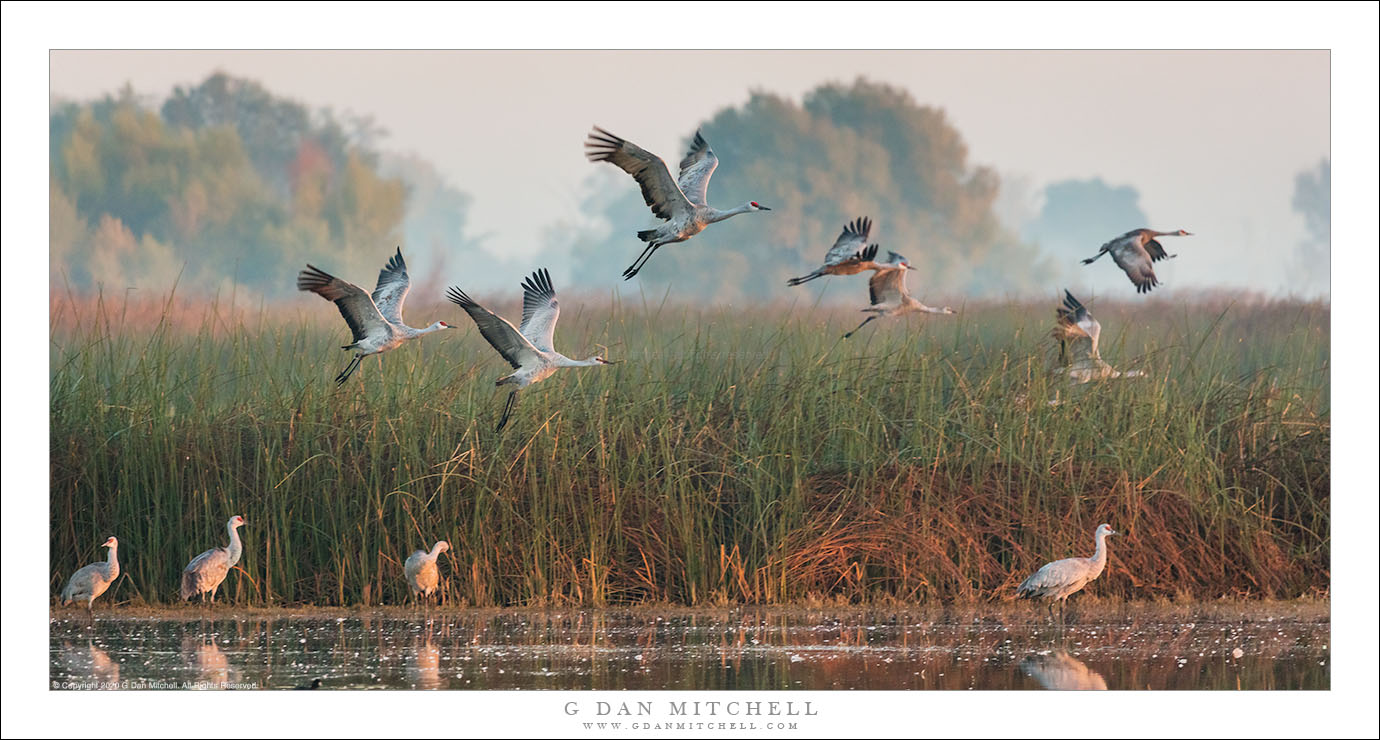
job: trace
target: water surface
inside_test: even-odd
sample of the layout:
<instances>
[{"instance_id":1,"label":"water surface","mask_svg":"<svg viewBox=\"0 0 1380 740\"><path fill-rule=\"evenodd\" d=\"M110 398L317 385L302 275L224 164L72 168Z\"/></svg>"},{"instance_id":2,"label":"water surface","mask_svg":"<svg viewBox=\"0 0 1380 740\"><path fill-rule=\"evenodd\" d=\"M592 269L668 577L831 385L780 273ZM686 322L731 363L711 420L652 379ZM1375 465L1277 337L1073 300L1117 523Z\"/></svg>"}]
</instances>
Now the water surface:
<instances>
[{"instance_id":1,"label":"water surface","mask_svg":"<svg viewBox=\"0 0 1380 740\"><path fill-rule=\"evenodd\" d=\"M862 610L759 609L586 611L394 610L371 612L219 612L209 609L125 614L119 609L98 611L93 622L82 612L56 612L50 622L50 686L59 689L298 688L320 677L322 689L883 689L1328 689L1330 685L1329 623L1325 614L1253 606L1238 613L1216 609L1206 616L1141 616L1132 607L1101 615L1085 614L1061 629L1031 611L990 615L952 611L923 614Z\"/></svg>"}]
</instances>

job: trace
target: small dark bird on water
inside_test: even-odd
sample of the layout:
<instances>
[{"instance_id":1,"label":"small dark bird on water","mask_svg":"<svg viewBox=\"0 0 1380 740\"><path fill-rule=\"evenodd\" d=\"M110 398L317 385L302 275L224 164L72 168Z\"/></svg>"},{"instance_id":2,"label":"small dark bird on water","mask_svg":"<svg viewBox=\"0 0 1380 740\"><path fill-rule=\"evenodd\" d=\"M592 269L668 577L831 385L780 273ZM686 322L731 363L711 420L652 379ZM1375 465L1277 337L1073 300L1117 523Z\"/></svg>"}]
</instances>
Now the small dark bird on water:
<instances>
[{"instance_id":1,"label":"small dark bird on water","mask_svg":"<svg viewBox=\"0 0 1380 740\"><path fill-rule=\"evenodd\" d=\"M322 679L318 677L313 679L310 685L307 685L294 687L295 690L314 690L319 689L322 683Z\"/></svg>"}]
</instances>

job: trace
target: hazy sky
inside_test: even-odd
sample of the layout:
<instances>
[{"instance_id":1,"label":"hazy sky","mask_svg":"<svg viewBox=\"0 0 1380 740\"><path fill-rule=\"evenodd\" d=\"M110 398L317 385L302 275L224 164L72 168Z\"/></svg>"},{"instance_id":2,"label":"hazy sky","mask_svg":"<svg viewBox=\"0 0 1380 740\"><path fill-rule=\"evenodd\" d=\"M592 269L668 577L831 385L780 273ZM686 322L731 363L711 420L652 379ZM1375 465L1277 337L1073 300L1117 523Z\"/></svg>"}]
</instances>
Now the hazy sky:
<instances>
[{"instance_id":1,"label":"hazy sky","mask_svg":"<svg viewBox=\"0 0 1380 740\"><path fill-rule=\"evenodd\" d=\"M1156 268L1169 286L1220 285L1288 291L1288 260L1306 232L1290 205L1295 175L1329 154L1329 54L1325 51L1024 51L763 51L759 52L501 51L58 51L51 54L51 95L85 100L131 84L137 93L162 98L176 85L195 85L215 69L258 80L274 92L309 104L369 115L390 132L379 148L417 154L433 162L451 183L474 198L469 220L475 234L489 233L486 248L520 254L535 251L550 225L580 221L579 201L595 166L585 161L581 144L592 123L601 125L675 162L682 138L721 107L742 104L755 88L795 98L822 82L866 78L906 88L918 102L943 108L969 145L970 163L992 166L1004 177L1026 177L1035 188L1060 179L1097 177L1138 188L1149 223L1125 225L1195 232L1177 251L1194 255ZM688 71L694 78L669 88L663 80Z\"/></svg>"}]
</instances>

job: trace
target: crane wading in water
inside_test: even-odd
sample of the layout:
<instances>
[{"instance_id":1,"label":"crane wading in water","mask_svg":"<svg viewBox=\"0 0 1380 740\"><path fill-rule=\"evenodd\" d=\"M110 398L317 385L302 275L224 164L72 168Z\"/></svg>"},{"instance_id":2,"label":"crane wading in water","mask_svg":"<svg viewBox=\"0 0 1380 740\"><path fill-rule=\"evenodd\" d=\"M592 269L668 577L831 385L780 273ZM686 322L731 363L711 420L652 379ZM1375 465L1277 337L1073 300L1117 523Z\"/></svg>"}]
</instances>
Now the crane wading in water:
<instances>
[{"instance_id":1,"label":"crane wading in water","mask_svg":"<svg viewBox=\"0 0 1380 740\"><path fill-rule=\"evenodd\" d=\"M1102 245L1095 256L1082 260L1083 265L1091 264L1105 254L1111 254L1114 261L1127 275L1136 288L1138 293L1146 293L1159 284L1151 263L1178 256L1167 254L1162 245L1157 241L1157 237L1166 236L1191 236L1192 234L1182 229L1171 232L1156 231L1146 228L1140 228L1126 233Z\"/></svg>"},{"instance_id":2,"label":"crane wading in water","mask_svg":"<svg viewBox=\"0 0 1380 740\"><path fill-rule=\"evenodd\" d=\"M430 597L437 588L439 583L439 573L437 565L438 556L449 549L449 544L445 541L437 541L430 552L420 549L413 552L406 560L404 566L404 575L414 597Z\"/></svg>"},{"instance_id":3,"label":"crane wading in water","mask_svg":"<svg viewBox=\"0 0 1380 740\"><path fill-rule=\"evenodd\" d=\"M574 360L553 349L554 330L560 310L548 271L542 267L524 281L523 316L520 329L478 304L457 287L448 287L447 298L465 310L475 322L483 336L514 369L512 373L499 379L495 385L515 384L518 388L510 392L496 431L501 431L509 420L519 390L544 379L562 367L584 367L616 364L597 355L585 360Z\"/></svg>"},{"instance_id":4,"label":"crane wading in water","mask_svg":"<svg viewBox=\"0 0 1380 740\"><path fill-rule=\"evenodd\" d=\"M219 587L226 577L230 569L238 563L242 554L242 545L237 529L245 524L245 520L237 515L229 519L226 524L229 542L226 547L213 548L202 553L191 560L182 573L180 596L183 601L188 600L194 596L201 595L204 602L206 593L210 595L210 600L213 604Z\"/></svg>"},{"instance_id":5,"label":"crane wading in water","mask_svg":"<svg viewBox=\"0 0 1380 740\"><path fill-rule=\"evenodd\" d=\"M1120 534L1104 523L1098 526L1094 535L1096 544L1094 556L1090 558L1075 557L1059 560L1046 564L1020 584L1016 592L1020 598L1049 598L1047 605L1053 617L1053 603L1056 599L1060 603L1059 619L1062 624L1064 615L1064 605L1068 597L1082 589L1085 585L1099 576L1105 568L1107 555L1106 537Z\"/></svg>"},{"instance_id":6,"label":"crane wading in water","mask_svg":"<svg viewBox=\"0 0 1380 740\"><path fill-rule=\"evenodd\" d=\"M753 201L723 212L706 204L707 186L719 160L698 130L690 149L680 164L680 178L673 179L666 164L661 158L614 134L595 126L585 142L587 158L593 162L608 161L629 174L638 182L645 202L657 217L666 221L658 227L637 232L638 238L648 244L640 256L623 274L624 279L631 279L661 245L685 241L714 223L745 213L772 210Z\"/></svg>"},{"instance_id":7,"label":"crane wading in water","mask_svg":"<svg viewBox=\"0 0 1380 740\"><path fill-rule=\"evenodd\" d=\"M299 290L313 292L335 303L352 332L353 342L341 348L356 351L349 365L335 378L337 385L343 384L360 364L363 357L382 353L401 346L407 340L452 327L440 320L423 329L416 329L405 324L402 317L403 304L410 289L410 280L400 248L380 272L375 290L372 295L355 285L335 277L309 264L306 270L299 272L297 286Z\"/></svg>"},{"instance_id":8,"label":"crane wading in water","mask_svg":"<svg viewBox=\"0 0 1380 740\"><path fill-rule=\"evenodd\" d=\"M879 248L876 244L866 245L872 225L870 218L861 217L846 225L825 257L823 266L805 276L792 278L787 281L788 286L797 286L826 275L852 275L868 270L883 270L886 264L874 262Z\"/></svg>"},{"instance_id":9,"label":"crane wading in water","mask_svg":"<svg viewBox=\"0 0 1380 740\"><path fill-rule=\"evenodd\" d=\"M861 311L873 313L853 330L843 335L846 340L868 323L878 318L896 316L914 312L921 312L951 315L956 313L952 308L946 307L938 308L927 306L911 296L905 284L906 273L915 269L905 257L894 252L890 252L887 262L869 279L869 289L871 306Z\"/></svg>"},{"instance_id":10,"label":"crane wading in water","mask_svg":"<svg viewBox=\"0 0 1380 740\"><path fill-rule=\"evenodd\" d=\"M85 601L89 616L94 617L92 605L95 599L105 592L119 575L120 571L117 554L118 540L112 535L103 543L102 547L108 548L107 560L86 565L72 574L63 590L61 597L63 604Z\"/></svg>"}]
</instances>

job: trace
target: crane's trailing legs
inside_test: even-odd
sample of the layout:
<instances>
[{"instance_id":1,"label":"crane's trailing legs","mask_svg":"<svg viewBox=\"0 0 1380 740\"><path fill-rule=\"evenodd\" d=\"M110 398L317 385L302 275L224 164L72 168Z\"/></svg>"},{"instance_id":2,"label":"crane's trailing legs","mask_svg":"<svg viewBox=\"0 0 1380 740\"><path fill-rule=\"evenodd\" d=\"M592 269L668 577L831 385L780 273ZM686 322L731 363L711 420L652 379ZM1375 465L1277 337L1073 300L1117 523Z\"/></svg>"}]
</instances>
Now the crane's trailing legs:
<instances>
[{"instance_id":1,"label":"crane's trailing legs","mask_svg":"<svg viewBox=\"0 0 1380 740\"><path fill-rule=\"evenodd\" d=\"M344 384L352 374L360 365L362 358L360 355L355 355L347 366L341 373L336 376L335 381L338 386Z\"/></svg>"},{"instance_id":2,"label":"crane's trailing legs","mask_svg":"<svg viewBox=\"0 0 1380 740\"><path fill-rule=\"evenodd\" d=\"M653 240L644 250L644 251L634 263L624 271L623 276L625 280L634 277L646 263L654 253L662 244Z\"/></svg>"},{"instance_id":3,"label":"crane's trailing legs","mask_svg":"<svg viewBox=\"0 0 1380 740\"><path fill-rule=\"evenodd\" d=\"M515 390L510 392L506 402L499 422L495 431L500 432L504 429L510 418L512 412L515 406L518 391Z\"/></svg>"},{"instance_id":4,"label":"crane's trailing legs","mask_svg":"<svg viewBox=\"0 0 1380 740\"><path fill-rule=\"evenodd\" d=\"M849 338L869 322L878 318L878 313L870 316L861 323L853 330L844 334L842 338Z\"/></svg>"}]
</instances>

